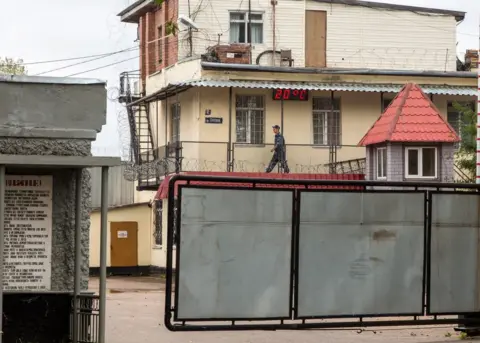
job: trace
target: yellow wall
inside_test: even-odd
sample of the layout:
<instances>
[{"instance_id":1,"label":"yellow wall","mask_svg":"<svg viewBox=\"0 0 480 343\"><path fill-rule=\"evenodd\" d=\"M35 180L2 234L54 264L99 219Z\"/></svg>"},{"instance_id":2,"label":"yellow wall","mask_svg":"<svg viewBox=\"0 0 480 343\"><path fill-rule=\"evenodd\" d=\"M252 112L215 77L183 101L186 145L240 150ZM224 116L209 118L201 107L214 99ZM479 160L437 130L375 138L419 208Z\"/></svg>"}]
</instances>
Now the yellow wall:
<instances>
[{"instance_id":1,"label":"yellow wall","mask_svg":"<svg viewBox=\"0 0 480 343\"><path fill-rule=\"evenodd\" d=\"M152 118L154 137L160 147L170 140L171 122L164 119L170 116L170 105L178 101L181 105L181 112L182 170L187 171L227 171L227 154L230 124L232 142L236 142L235 123L235 94L265 95L265 145L259 146L233 144L234 171L263 171L272 156L270 151L273 143L272 125L277 124L281 125L280 114L280 101L272 101L272 90L233 88L231 123L229 116L229 88L208 88L198 87L171 97L167 101L167 108L165 112L165 100L151 106L158 106L158 117ZM287 145L287 158L292 172L325 172L325 165L329 160L329 147L316 147L306 146L313 144L312 97L319 96L330 97L330 92L310 92L308 102L294 101L284 101L284 120L283 131ZM206 79L300 81L321 82L339 82L400 84L415 82L420 84L465 86L476 87L476 79L459 78L370 75L304 74L232 71L221 71L199 70L194 75ZM355 146L380 115L381 107L380 93L356 92L335 92L335 97L341 97L341 147L337 152L337 161L346 160L365 157L365 149ZM457 96L435 95L434 102L442 113L446 115L448 100L471 100L475 98ZM223 117L223 124L205 124L205 110L211 110L211 117ZM179 64L168 72L185 74ZM384 93L385 98L393 98L395 93ZM191 68L184 68L190 73L196 66L192 61ZM149 196L137 196L138 200L146 201ZM157 109L151 113L157 115Z\"/></svg>"},{"instance_id":2,"label":"yellow wall","mask_svg":"<svg viewBox=\"0 0 480 343\"><path fill-rule=\"evenodd\" d=\"M198 88L199 96L199 110L195 112L182 111L182 140L191 141L183 144L183 158L184 170L193 171L226 171L229 118L229 88ZM313 141L312 98L318 96L330 98L331 93L318 91L309 93L309 101L284 101L284 132L287 145L287 158L291 171L300 173L311 172L326 172L324 164L329 162L329 147L312 147ZM355 92L335 92L335 97L340 97L342 147L337 150L337 161L346 160L365 157L365 149L356 145L381 113L381 93ZM272 155L270 151L274 137L270 127L276 124L281 125L281 103L272 99L272 90L254 89L233 89L231 130L232 142L235 142L235 98L236 94L261 95L265 96L265 145L250 145L234 144L234 171L263 171ZM435 95L434 102L445 117L447 109L447 101L474 99L470 97ZM205 124L205 110L211 110L211 117L223 117L223 124ZM194 104L182 103L182 109L196 107L197 99L192 97ZM384 99L393 98L396 94L386 93Z\"/></svg>"},{"instance_id":3,"label":"yellow wall","mask_svg":"<svg viewBox=\"0 0 480 343\"><path fill-rule=\"evenodd\" d=\"M137 203L142 203L149 202L153 201L156 194L156 192L154 191L136 191L134 194L134 202Z\"/></svg>"},{"instance_id":4,"label":"yellow wall","mask_svg":"<svg viewBox=\"0 0 480 343\"><path fill-rule=\"evenodd\" d=\"M151 265L155 267L159 267L164 268L166 267L167 251L167 226L168 220L167 216L168 210L168 200L164 198L162 208L163 213L162 220L162 240L163 246L153 246L152 250L151 261ZM173 266L175 269L175 258L173 262ZM175 247L174 250L175 253Z\"/></svg>"},{"instance_id":5,"label":"yellow wall","mask_svg":"<svg viewBox=\"0 0 480 343\"><path fill-rule=\"evenodd\" d=\"M110 222L134 221L138 223L138 262L139 266L151 266L151 255L153 240L153 210L146 204L139 204L137 205L113 208L108 211L108 224L107 247L107 266L111 266L110 255ZM90 239L90 267L99 267L100 255L100 211L91 212Z\"/></svg>"}]
</instances>

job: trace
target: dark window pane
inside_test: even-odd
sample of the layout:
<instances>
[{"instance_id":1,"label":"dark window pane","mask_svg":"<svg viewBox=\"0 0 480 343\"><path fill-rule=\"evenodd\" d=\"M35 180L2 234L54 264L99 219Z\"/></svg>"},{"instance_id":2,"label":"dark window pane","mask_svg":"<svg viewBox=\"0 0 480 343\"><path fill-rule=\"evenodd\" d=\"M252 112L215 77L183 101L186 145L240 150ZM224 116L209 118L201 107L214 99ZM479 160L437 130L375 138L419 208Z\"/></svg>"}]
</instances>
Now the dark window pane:
<instances>
[{"instance_id":1,"label":"dark window pane","mask_svg":"<svg viewBox=\"0 0 480 343\"><path fill-rule=\"evenodd\" d=\"M408 167L407 175L412 176L418 175L418 150L408 150L408 157L407 169Z\"/></svg>"},{"instance_id":2,"label":"dark window pane","mask_svg":"<svg viewBox=\"0 0 480 343\"><path fill-rule=\"evenodd\" d=\"M377 150L377 177L382 177L382 159L381 154L382 156L382 150L378 149Z\"/></svg>"},{"instance_id":3,"label":"dark window pane","mask_svg":"<svg viewBox=\"0 0 480 343\"><path fill-rule=\"evenodd\" d=\"M388 99L384 99L382 105L382 113L387 109L390 104L392 100Z\"/></svg>"},{"instance_id":4,"label":"dark window pane","mask_svg":"<svg viewBox=\"0 0 480 343\"><path fill-rule=\"evenodd\" d=\"M422 152L422 165L423 175L421 176L428 177L435 177L435 167L436 161L435 148L424 148Z\"/></svg>"},{"instance_id":5,"label":"dark window pane","mask_svg":"<svg viewBox=\"0 0 480 343\"><path fill-rule=\"evenodd\" d=\"M251 39L253 44L262 44L263 42L263 24L261 23L252 23L251 26Z\"/></svg>"}]
</instances>

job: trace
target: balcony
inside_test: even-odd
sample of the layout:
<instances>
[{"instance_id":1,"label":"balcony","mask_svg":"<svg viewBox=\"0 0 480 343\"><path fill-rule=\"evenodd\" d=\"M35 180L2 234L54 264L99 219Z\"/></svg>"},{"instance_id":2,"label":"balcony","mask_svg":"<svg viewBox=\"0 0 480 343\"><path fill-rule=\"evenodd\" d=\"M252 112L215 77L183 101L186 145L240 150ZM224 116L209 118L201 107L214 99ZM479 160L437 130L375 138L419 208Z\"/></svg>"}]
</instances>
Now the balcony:
<instances>
[{"instance_id":1,"label":"balcony","mask_svg":"<svg viewBox=\"0 0 480 343\"><path fill-rule=\"evenodd\" d=\"M260 145L219 142L183 141L160 147L154 151L148 152L149 155L142 160L149 161L151 156L158 156L157 160L139 165L139 189L156 189L165 175L184 172L265 172L273 154L271 150L274 144L264 144ZM365 174L365 148L351 145L345 145L334 147L323 147L305 144L286 144L286 160L291 173L318 174ZM283 172L278 163L272 173Z\"/></svg>"},{"instance_id":2,"label":"balcony","mask_svg":"<svg viewBox=\"0 0 480 343\"><path fill-rule=\"evenodd\" d=\"M141 76L139 71L132 71L128 72L123 72L120 74L119 87L119 96L118 100L120 103L124 103L128 104L139 99L144 95L142 89Z\"/></svg>"}]
</instances>

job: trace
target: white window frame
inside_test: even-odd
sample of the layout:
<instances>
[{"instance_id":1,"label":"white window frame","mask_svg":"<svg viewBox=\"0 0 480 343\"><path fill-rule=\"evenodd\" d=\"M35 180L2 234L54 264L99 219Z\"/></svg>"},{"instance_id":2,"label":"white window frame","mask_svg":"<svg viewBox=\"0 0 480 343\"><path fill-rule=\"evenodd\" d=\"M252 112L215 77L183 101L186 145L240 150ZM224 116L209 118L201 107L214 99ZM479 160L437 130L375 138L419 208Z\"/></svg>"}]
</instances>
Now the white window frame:
<instances>
[{"instance_id":1,"label":"white window frame","mask_svg":"<svg viewBox=\"0 0 480 343\"><path fill-rule=\"evenodd\" d=\"M245 42L243 43L232 41L229 36L229 43L251 44L256 45L264 44L265 40L265 29L264 12L254 11L249 12L251 15L261 15L262 19L261 20L255 19L251 19L251 24L262 24L262 42L248 42L248 31L249 15L248 11L231 10L229 13L229 31L231 27L231 23L245 23ZM231 14L244 14L244 20L231 19Z\"/></svg>"},{"instance_id":2,"label":"white window frame","mask_svg":"<svg viewBox=\"0 0 480 343\"><path fill-rule=\"evenodd\" d=\"M312 142L314 146L319 147L328 147L331 145L329 141L329 120L328 116L332 113L332 109L315 109L315 99L322 101L330 101L330 98L322 97L314 97L312 100ZM337 132L331 134L336 137L335 139L337 142L336 146L341 148L342 142L341 144L342 134L341 99L339 98L334 100L338 102L338 108L333 110L333 114L337 117L338 125ZM323 142L315 142L316 124L317 122L321 122L321 120L317 120L317 115L319 116L323 115Z\"/></svg>"},{"instance_id":3,"label":"white window frame","mask_svg":"<svg viewBox=\"0 0 480 343\"><path fill-rule=\"evenodd\" d=\"M375 154L376 170L376 179L381 180L383 180L387 178L387 169L383 170L384 166L383 160L385 159L386 161L387 157L387 149L386 147L382 147L380 148L376 148ZM379 169L379 160L381 154L381 159L382 157L381 169ZM386 162L384 167L388 168L388 164ZM382 173L379 172L381 171Z\"/></svg>"},{"instance_id":4,"label":"white window frame","mask_svg":"<svg viewBox=\"0 0 480 343\"><path fill-rule=\"evenodd\" d=\"M235 142L238 144L247 144L264 145L265 143L265 117L266 107L265 98L263 95L245 94L237 94L235 98L241 97L247 100L247 107L239 107L235 104L235 135L236 133ZM255 111L261 111L262 121L262 137L261 142L252 142L252 136L253 134L251 130L252 117ZM246 125L245 129L246 135L246 142L238 141L238 129L237 121L238 111L246 111ZM262 97L262 107L255 107L251 98L258 97Z\"/></svg>"},{"instance_id":5,"label":"white window frame","mask_svg":"<svg viewBox=\"0 0 480 343\"><path fill-rule=\"evenodd\" d=\"M404 166L405 170L404 174L406 179L434 179L438 178L438 151L437 147L429 146L425 146L423 147L411 147L405 148L405 153L404 157L405 161ZM423 176L423 149L434 149L435 163L434 162L435 170L435 176ZM408 175L408 156L409 152L414 150L418 151L418 157L417 161L418 165L418 175Z\"/></svg>"}]
</instances>

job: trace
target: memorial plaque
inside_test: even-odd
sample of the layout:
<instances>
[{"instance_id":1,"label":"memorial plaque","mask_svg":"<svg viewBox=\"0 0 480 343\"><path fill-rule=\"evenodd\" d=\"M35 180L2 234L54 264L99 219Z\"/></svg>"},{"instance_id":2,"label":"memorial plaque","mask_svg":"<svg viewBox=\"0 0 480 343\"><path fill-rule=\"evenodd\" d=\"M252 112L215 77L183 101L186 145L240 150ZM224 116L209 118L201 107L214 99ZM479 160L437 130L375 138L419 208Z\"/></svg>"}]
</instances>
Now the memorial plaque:
<instances>
[{"instance_id":1,"label":"memorial plaque","mask_svg":"<svg viewBox=\"0 0 480 343\"><path fill-rule=\"evenodd\" d=\"M52 176L6 175L5 218L4 275L3 288L7 291L46 291L51 289L51 256L52 234Z\"/></svg>"}]
</instances>

